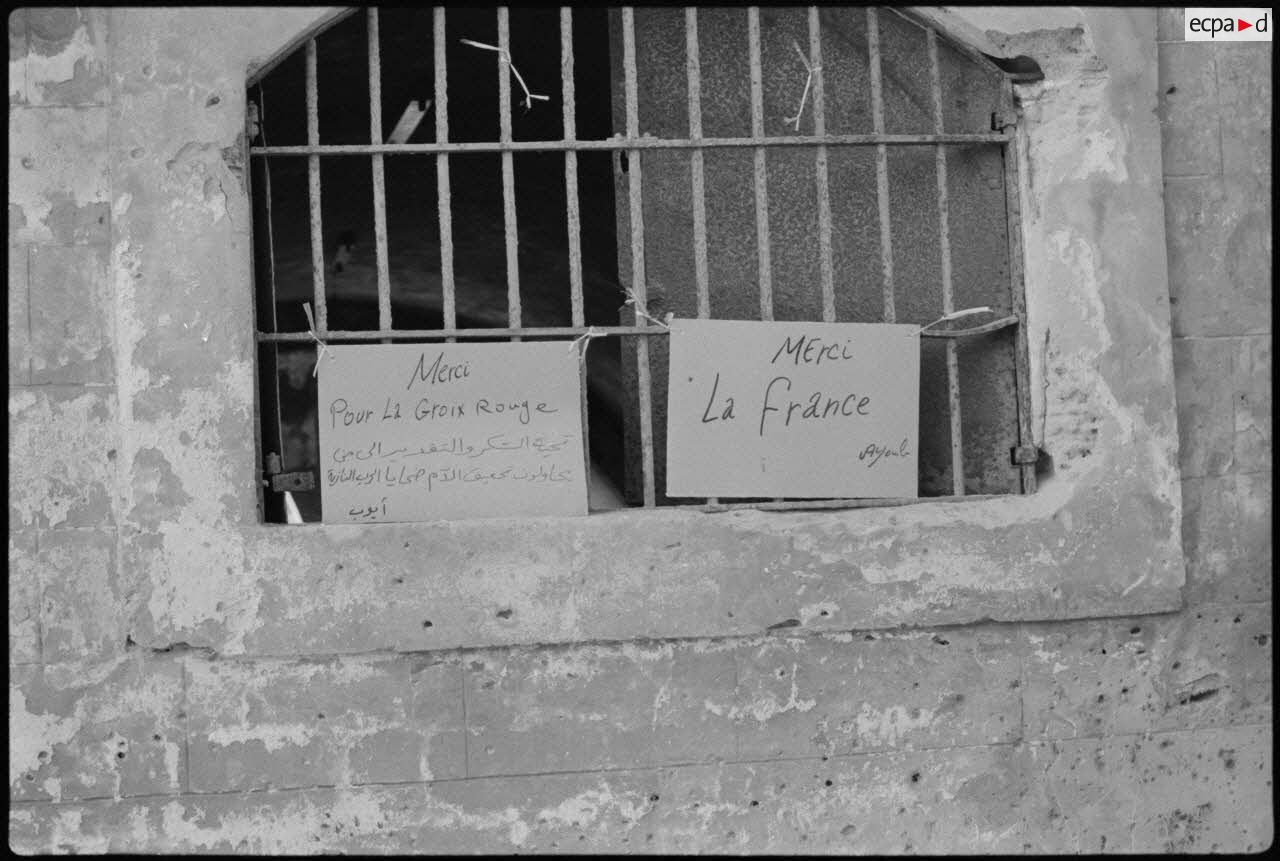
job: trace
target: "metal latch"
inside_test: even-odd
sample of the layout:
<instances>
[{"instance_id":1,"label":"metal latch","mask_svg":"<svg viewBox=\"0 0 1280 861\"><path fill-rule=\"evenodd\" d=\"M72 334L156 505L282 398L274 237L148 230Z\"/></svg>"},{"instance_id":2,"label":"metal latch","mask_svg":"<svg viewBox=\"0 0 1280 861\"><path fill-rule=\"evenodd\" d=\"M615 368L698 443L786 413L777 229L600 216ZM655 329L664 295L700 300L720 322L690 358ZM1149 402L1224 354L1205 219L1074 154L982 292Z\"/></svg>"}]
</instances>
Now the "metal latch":
<instances>
[{"instance_id":1,"label":"metal latch","mask_svg":"<svg viewBox=\"0 0 1280 861\"><path fill-rule=\"evenodd\" d=\"M272 490L276 492L297 492L315 490L315 478L313 472L297 472L281 473L271 476L271 482Z\"/></svg>"},{"instance_id":2,"label":"metal latch","mask_svg":"<svg viewBox=\"0 0 1280 861\"><path fill-rule=\"evenodd\" d=\"M1039 458L1039 448L1033 445L1028 446L1019 446L1011 448L1011 460L1014 465L1026 465L1035 464Z\"/></svg>"}]
</instances>

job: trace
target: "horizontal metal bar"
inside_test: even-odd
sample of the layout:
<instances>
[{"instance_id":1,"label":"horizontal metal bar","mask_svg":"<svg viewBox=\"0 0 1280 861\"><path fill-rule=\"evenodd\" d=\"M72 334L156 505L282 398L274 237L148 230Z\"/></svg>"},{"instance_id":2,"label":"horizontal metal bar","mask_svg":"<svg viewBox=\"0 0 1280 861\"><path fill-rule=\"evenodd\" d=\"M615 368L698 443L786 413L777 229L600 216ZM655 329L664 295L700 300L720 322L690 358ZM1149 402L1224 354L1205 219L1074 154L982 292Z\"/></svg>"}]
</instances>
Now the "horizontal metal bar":
<instances>
[{"instance_id":1,"label":"horizontal metal bar","mask_svg":"<svg viewBox=\"0 0 1280 861\"><path fill-rule=\"evenodd\" d=\"M864 498L848 499L825 499L703 504L663 506L663 509L690 510L714 513L732 510L753 509L774 511L833 510L889 507L928 503L972 502L993 499L1007 499L1008 495L986 494L965 496L947 496L873 499Z\"/></svg>"},{"instance_id":2,"label":"horizontal metal bar","mask_svg":"<svg viewBox=\"0 0 1280 861\"><path fill-rule=\"evenodd\" d=\"M641 325L608 327L601 326L457 328L448 328L424 330L385 330L329 331L320 333L325 340L393 340L463 338L547 337L580 336L590 333L596 336L667 336L670 330L660 326ZM920 337L948 339L968 337L990 333L1019 323L1018 315L1010 315L976 327L953 330L926 330L920 333ZM270 333L258 332L258 342L312 342L311 332L288 332Z\"/></svg>"},{"instance_id":3,"label":"horizontal metal bar","mask_svg":"<svg viewBox=\"0 0 1280 861\"><path fill-rule=\"evenodd\" d=\"M424 330L332 331L320 333L323 340L355 340L359 341L423 339L469 338L545 337L580 336L591 333L595 336L643 336L666 335L668 330L655 326L629 326L607 327L568 326L564 327L481 328L455 328ZM257 337L259 342L312 342L312 335L308 332L290 332L270 333L258 332Z\"/></svg>"},{"instance_id":4,"label":"horizontal metal bar","mask_svg":"<svg viewBox=\"0 0 1280 861\"><path fill-rule=\"evenodd\" d=\"M595 151L720 148L771 146L811 146L938 145L1006 144L1011 136L1001 132L970 134L848 134L742 137L687 139L666 139L650 137L630 138L619 136L598 140L456 142L384 144L373 145L343 144L250 147L250 156L361 155L379 153L391 155L421 153L486 153L490 152L591 150Z\"/></svg>"}]
</instances>

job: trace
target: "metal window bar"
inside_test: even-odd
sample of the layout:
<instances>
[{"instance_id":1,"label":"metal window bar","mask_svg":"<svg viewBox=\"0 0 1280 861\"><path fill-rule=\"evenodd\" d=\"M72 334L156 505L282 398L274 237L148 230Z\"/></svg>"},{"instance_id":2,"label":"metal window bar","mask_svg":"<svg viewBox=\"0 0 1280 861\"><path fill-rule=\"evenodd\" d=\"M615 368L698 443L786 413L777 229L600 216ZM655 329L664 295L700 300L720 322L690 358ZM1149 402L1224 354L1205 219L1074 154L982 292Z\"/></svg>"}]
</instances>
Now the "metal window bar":
<instances>
[{"instance_id":1,"label":"metal window bar","mask_svg":"<svg viewBox=\"0 0 1280 861\"><path fill-rule=\"evenodd\" d=\"M322 226L320 161L318 154L310 154L308 158L308 185L310 216L315 325L317 336L323 339L327 332L327 318L325 297L324 254ZM306 82L307 138L309 147L319 147L319 124L317 70L317 47L315 39L309 39L306 45Z\"/></svg>"},{"instance_id":2,"label":"metal window bar","mask_svg":"<svg viewBox=\"0 0 1280 861\"><path fill-rule=\"evenodd\" d=\"M631 287L636 326L644 328L647 322L647 313L644 309L647 298L644 255L645 251L642 196L642 159L639 149L632 149L628 151L629 215L631 238ZM635 338L635 342L644 507L652 507L656 504L652 428L651 392L648 341L644 338ZM624 51L624 77L627 137L634 139L639 137L637 65L633 7L624 7L621 14Z\"/></svg>"},{"instance_id":3,"label":"metal window bar","mask_svg":"<svg viewBox=\"0 0 1280 861\"><path fill-rule=\"evenodd\" d=\"M693 241L698 319L710 319L709 254L707 235L704 165L704 154L702 148L694 148L690 155L691 201L693 219ZM687 7L685 11L686 25L686 63L688 126L690 139L698 142L702 137L701 84L701 67L696 7ZM707 497L707 505L718 505L718 497Z\"/></svg>"},{"instance_id":4,"label":"metal window bar","mask_svg":"<svg viewBox=\"0 0 1280 861\"><path fill-rule=\"evenodd\" d=\"M384 156L381 152L371 155L374 210L375 245L379 318L379 329L392 329L386 214ZM368 65L370 110L370 143L375 144L383 142L381 99L381 61L378 10L372 7L367 10Z\"/></svg>"},{"instance_id":5,"label":"metal window bar","mask_svg":"<svg viewBox=\"0 0 1280 861\"><path fill-rule=\"evenodd\" d=\"M511 151L502 151L501 160L508 293L508 314L509 326L513 329L521 327L521 306L518 263L518 232L514 180L513 155ZM500 142L509 143L512 139L511 114L511 89L509 12L506 6L497 8L498 54ZM513 337L512 341L519 341L520 337Z\"/></svg>"},{"instance_id":6,"label":"metal window bar","mask_svg":"<svg viewBox=\"0 0 1280 861\"><path fill-rule=\"evenodd\" d=\"M456 314L452 227L452 212L449 155L444 151L436 153L437 203L439 231L442 298L442 325L444 329L456 329ZM433 9L433 42L436 143L447 143L449 136L447 86L446 35L446 13L443 7ZM455 338L451 337L446 341L453 342Z\"/></svg>"},{"instance_id":7,"label":"metal window bar","mask_svg":"<svg viewBox=\"0 0 1280 861\"><path fill-rule=\"evenodd\" d=\"M1025 323L1026 306L1022 250L1019 160L1021 153L1016 137L1011 135L1010 143L1002 148L1006 202L1007 232L1010 255L1010 284L1013 318L1020 323L1015 329L1015 370L1020 447L1035 446L1031 422L1031 410L1028 344L1028 335ZM1021 489L1024 494L1034 493L1037 484L1036 463L1019 463L1021 475Z\"/></svg>"},{"instance_id":8,"label":"metal window bar","mask_svg":"<svg viewBox=\"0 0 1280 861\"><path fill-rule=\"evenodd\" d=\"M874 133L779 136L769 135L758 136L704 137L700 139L643 137L616 135L608 139L590 140L499 141L383 144L372 145L348 144L259 146L251 148L252 156L358 155L378 152L390 155L433 153L458 153L588 151L634 151L672 149L704 150L713 148L847 146L929 146L939 144L1007 144L1011 138L1008 132L921 134L894 134Z\"/></svg>"},{"instance_id":9,"label":"metal window bar","mask_svg":"<svg viewBox=\"0 0 1280 861\"><path fill-rule=\"evenodd\" d=\"M958 360L958 345L954 339L945 344L950 426L952 488L954 496L963 496L965 492L961 405ZM935 151L942 299L942 311L944 315L954 312L950 239L947 154L945 145L938 144ZM932 29L925 29L929 65L934 131L942 132L944 124L941 80L936 35Z\"/></svg>"},{"instance_id":10,"label":"metal window bar","mask_svg":"<svg viewBox=\"0 0 1280 861\"><path fill-rule=\"evenodd\" d=\"M581 336L590 332L635 337L644 507L655 506L651 397L648 338L668 334L646 320L642 160L643 150L690 149L696 283L699 318L710 318L704 151L713 148L753 147L761 319L772 319L766 147L811 145L815 152L823 321L835 321L828 152L829 146L875 146L884 314L887 323L895 319L887 154L889 146L935 146L944 314L953 310L948 212L946 145L999 144L1004 155L1013 314L965 329L925 330L920 337L946 339L952 430L953 499L964 495L956 340L1016 326L1019 435L1024 446L1031 442L1020 237L1016 138L1006 129L974 135L944 131L936 33L925 26L934 119L933 134L886 134L878 12L866 10L873 134L826 134L820 21L817 7L808 8L809 56L813 74L813 135L766 136L763 126L763 86L758 7L747 8L751 88L752 134L746 137L703 138L700 101L701 81L696 8L685 9L689 126L688 139L640 137L634 8L621 9L627 133L605 140L577 141L571 9L561 9L563 140L553 141L512 141L510 112L509 19L506 7L498 8L500 140L491 142L450 142L448 125L445 9L433 10L436 141L422 144L382 143L380 52L377 9L368 10L370 145L321 145L319 138L316 40L306 42L307 145L250 147L252 157L307 156L316 336L333 341L373 341ZM372 156L380 325L377 331L329 330L326 310L321 211L320 156L356 154ZM502 154L505 241L508 272L508 328L457 328L449 154L494 151ZM443 318L442 329L394 330L391 319L383 155L428 154L436 155ZM514 151L564 152L569 244L572 326L521 326L513 155ZM577 152L594 150L627 152L632 294L636 311L633 326L588 327L584 325L580 209L577 191ZM710 497L705 504L679 507L715 511L746 507L769 510L843 508L908 504L916 500L799 500L724 504ZM313 337L308 332L258 332L259 342L303 342ZM1024 494L1035 490L1034 464L1020 464Z\"/></svg>"},{"instance_id":11,"label":"metal window bar","mask_svg":"<svg viewBox=\"0 0 1280 861\"><path fill-rule=\"evenodd\" d=\"M815 168L818 217L821 285L823 304L823 322L832 322L836 321L833 253L832 246L832 220L829 191L828 152L826 144L818 144L815 148ZM814 136L821 138L826 136L825 119L824 73L822 69L821 34L818 7L809 7L808 16L810 67L813 71L812 105L814 129Z\"/></svg>"},{"instance_id":12,"label":"metal window bar","mask_svg":"<svg viewBox=\"0 0 1280 861\"><path fill-rule=\"evenodd\" d=\"M565 174L567 237L569 257L572 326L581 327L585 324L583 293L580 202L578 196L577 151L570 149L565 151ZM576 96L575 92L572 9L563 6L560 12L562 110L563 136L566 141L576 140ZM589 423L587 366L585 356L589 343L589 339L581 348L578 370L579 374L581 413L581 431L584 442L584 475L590 476Z\"/></svg>"},{"instance_id":13,"label":"metal window bar","mask_svg":"<svg viewBox=\"0 0 1280 861\"><path fill-rule=\"evenodd\" d=\"M767 167L765 147L757 145L754 149L754 180L760 308L762 321L773 321L772 277L770 252ZM760 40L759 7L752 6L747 8L748 20L748 39L750 74L752 135L757 138L764 137L763 112L763 77Z\"/></svg>"},{"instance_id":14,"label":"metal window bar","mask_svg":"<svg viewBox=\"0 0 1280 861\"><path fill-rule=\"evenodd\" d=\"M877 199L879 216L883 288L884 322L895 323L894 280L888 180L887 145L877 142L876 149ZM874 7L866 9L867 21L868 59L873 128L876 134L884 134L884 113L878 13Z\"/></svg>"}]
</instances>

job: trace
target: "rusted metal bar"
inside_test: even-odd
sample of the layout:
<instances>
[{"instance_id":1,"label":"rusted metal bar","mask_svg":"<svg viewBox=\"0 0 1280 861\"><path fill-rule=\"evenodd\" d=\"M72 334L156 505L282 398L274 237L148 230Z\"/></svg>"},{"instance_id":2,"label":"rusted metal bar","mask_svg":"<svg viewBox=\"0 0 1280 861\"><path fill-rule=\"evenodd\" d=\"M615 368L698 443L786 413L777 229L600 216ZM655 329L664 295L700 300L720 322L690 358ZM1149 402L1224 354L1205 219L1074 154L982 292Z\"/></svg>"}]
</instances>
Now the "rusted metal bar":
<instances>
[{"instance_id":1,"label":"rusted metal bar","mask_svg":"<svg viewBox=\"0 0 1280 861\"><path fill-rule=\"evenodd\" d=\"M412 330L405 329L387 330L328 331L329 336L334 339L359 340L374 340L384 338L399 340L449 338L490 338L579 336L592 332L599 335L664 336L669 334L668 329L640 324L633 326L598 326L526 327L519 328L499 327L483 328ZM1020 317L1009 315L979 326L954 330L931 329L918 333L919 338L954 339L983 335L1020 324ZM258 341L310 341L310 335L305 332L258 332Z\"/></svg>"},{"instance_id":2,"label":"rusted metal bar","mask_svg":"<svg viewBox=\"0 0 1280 861\"><path fill-rule=\"evenodd\" d=\"M456 294L454 272L449 157L446 152L439 152L436 157L438 222L439 228L443 329L456 329ZM449 136L447 85L446 30L446 10L438 5L433 11L434 90L436 137L437 143L447 143Z\"/></svg>"},{"instance_id":3,"label":"rusted metal bar","mask_svg":"<svg viewBox=\"0 0 1280 861\"><path fill-rule=\"evenodd\" d=\"M671 507L678 509L693 510L711 513L741 509L752 509L772 511L829 510L893 507L926 503L945 503L965 501L976 501L1005 498L999 495L972 495L967 497L941 496L937 497L879 498L792 500L782 501L679 505Z\"/></svg>"},{"instance_id":4,"label":"rusted metal bar","mask_svg":"<svg viewBox=\"0 0 1280 861\"><path fill-rule=\"evenodd\" d=\"M694 262L698 319L710 319L709 261L706 218L704 151L699 148L692 150L690 159ZM694 141L702 139L701 84L701 72L697 9L691 6L685 8L686 30L686 66L689 137ZM707 505L718 504L718 497L707 497Z\"/></svg>"},{"instance_id":5,"label":"rusted metal bar","mask_svg":"<svg viewBox=\"0 0 1280 861\"><path fill-rule=\"evenodd\" d=\"M577 151L568 148L565 152L565 172L570 285L571 293L571 318L574 326L580 326L584 323L580 203L578 193L578 174ZM563 6L560 11L561 35L561 70L564 138L568 141L576 141L576 99L575 90L572 9Z\"/></svg>"},{"instance_id":6,"label":"rusted metal bar","mask_svg":"<svg viewBox=\"0 0 1280 861\"><path fill-rule=\"evenodd\" d=\"M519 328L521 324L521 307L518 262L518 233L514 181L513 158L511 150L504 150L501 156L501 163L503 190L504 226L508 293L508 315L510 328ZM509 10L505 7L497 7L499 94L500 130L500 141L506 143L512 141L511 115Z\"/></svg>"},{"instance_id":7,"label":"rusted metal bar","mask_svg":"<svg viewBox=\"0 0 1280 861\"><path fill-rule=\"evenodd\" d=\"M374 213L375 247L379 312L379 329L392 329L386 214L384 158L383 154L375 153L371 155ZM368 62L370 113L370 130L371 144L383 143L381 99L381 78L379 26L378 9L371 6L367 11Z\"/></svg>"},{"instance_id":8,"label":"rusted metal bar","mask_svg":"<svg viewBox=\"0 0 1280 861\"><path fill-rule=\"evenodd\" d=\"M879 142L876 146L876 168L878 209L879 213L884 321L891 323L896 321L892 244L888 179L887 146ZM870 86L873 129L877 136L884 133L884 109L878 14L876 8L868 7L866 11Z\"/></svg>"},{"instance_id":9,"label":"rusted metal bar","mask_svg":"<svg viewBox=\"0 0 1280 861\"><path fill-rule=\"evenodd\" d=\"M628 152L629 214L631 237L631 286L636 326L644 326L646 319L645 304L647 297L644 255L645 251L642 194L642 160L639 150ZM637 338L635 342L644 507L653 507L656 503L652 425L651 388L648 343L646 338ZM622 16L627 137L633 139L639 138L637 66L633 7L622 7Z\"/></svg>"},{"instance_id":10,"label":"rusted metal bar","mask_svg":"<svg viewBox=\"0 0 1280 861\"><path fill-rule=\"evenodd\" d=\"M754 150L754 184L757 237L758 281L760 298L761 320L768 321L773 320L773 308L769 221L767 170L765 147L757 146ZM752 6L747 8L751 99L752 136L758 138L764 137L763 108L763 79L760 40L759 7Z\"/></svg>"},{"instance_id":11,"label":"rusted metal bar","mask_svg":"<svg viewBox=\"0 0 1280 861\"><path fill-rule=\"evenodd\" d=\"M315 154L336 155L358 155L379 152L390 155L422 153L470 153L585 150L596 151L763 147L848 146L928 146L940 143L955 144L1005 144L1010 136L1006 132L985 133L909 134L829 134L822 136L785 136L705 137L699 140L686 139L640 138L619 135L601 140L576 140L412 143L371 145L349 144L278 146L260 146L249 148L250 156L302 156Z\"/></svg>"},{"instance_id":12,"label":"rusted metal bar","mask_svg":"<svg viewBox=\"0 0 1280 861\"><path fill-rule=\"evenodd\" d=\"M1015 379L1017 398L1020 446L1033 448L1036 444L1032 432L1028 333L1027 331L1020 201L1019 164L1020 151L1017 136L1003 149L1010 280L1011 302L1014 316L1019 322L1015 334ZM1037 480L1034 462L1019 464L1022 493L1027 494L1036 492Z\"/></svg>"},{"instance_id":13,"label":"rusted metal bar","mask_svg":"<svg viewBox=\"0 0 1280 861\"><path fill-rule=\"evenodd\" d=\"M949 405L951 466L953 495L964 496L965 490L961 400L957 341L949 340L945 346ZM946 145L936 145L935 154L942 296L942 314L950 314L954 309L949 218L949 200ZM934 131L942 132L944 124L941 78L936 35L932 29L926 27L926 47L929 65Z\"/></svg>"},{"instance_id":14,"label":"rusted metal bar","mask_svg":"<svg viewBox=\"0 0 1280 861\"><path fill-rule=\"evenodd\" d=\"M571 149L565 151L565 177L571 301L571 319L573 327L582 327L584 322L581 239L581 221L578 191L577 151ZM575 89L572 9L563 6L560 10L561 44L562 115L564 139L571 141L576 139L576 98ZM589 495L591 468L587 366L585 355L590 343L589 338L580 348L578 368L579 373L581 430L583 444L584 474L587 478Z\"/></svg>"},{"instance_id":15,"label":"rusted metal bar","mask_svg":"<svg viewBox=\"0 0 1280 861\"><path fill-rule=\"evenodd\" d=\"M832 220L829 189L828 150L826 144L818 144L815 149L815 166L818 227L820 276L824 322L836 321L833 254L832 247ZM808 7L809 48L809 62L813 77L813 99L814 137L825 138L825 114L824 73L822 69L821 32L818 7Z\"/></svg>"},{"instance_id":16,"label":"rusted metal bar","mask_svg":"<svg viewBox=\"0 0 1280 861\"><path fill-rule=\"evenodd\" d=\"M691 151L691 179L695 281L697 296L697 315L699 319L708 319L710 314L708 247L706 216L704 154L702 149L696 148ZM698 142L702 137L701 92L701 71L696 7L687 7L685 11L686 23L686 64L689 134L691 141Z\"/></svg>"},{"instance_id":17,"label":"rusted metal bar","mask_svg":"<svg viewBox=\"0 0 1280 861\"><path fill-rule=\"evenodd\" d=\"M667 330L660 327L639 325L641 326L594 327L582 326L502 328L456 328L413 330L408 329L384 330L329 330L328 335L331 340L369 341L389 338L393 340L486 339L506 339L530 337L577 337L591 332L598 335L617 336L667 336ZM310 335L306 332L258 332L257 337L260 342L310 342Z\"/></svg>"},{"instance_id":18,"label":"rusted metal bar","mask_svg":"<svg viewBox=\"0 0 1280 861\"><path fill-rule=\"evenodd\" d=\"M327 312L325 300L325 263L322 224L320 163L318 153L308 156L310 227L312 262L314 316L317 336L323 337L327 330ZM313 147L319 145L319 126L316 40L312 39L306 43L306 99L308 144Z\"/></svg>"},{"instance_id":19,"label":"rusted metal bar","mask_svg":"<svg viewBox=\"0 0 1280 861\"><path fill-rule=\"evenodd\" d=\"M630 326L597 326L529 327L515 328L501 327L483 328L412 330L403 329L385 330L328 331L330 338L340 340L373 340L388 338L395 340L473 338L558 337L570 336L575 337L591 332L608 336L665 336L669 334L666 328L643 325ZM929 329L917 334L922 338L953 339L982 335L1020 324L1020 317L1009 315L979 326L954 330ZM258 332L258 341L310 341L310 335L305 332Z\"/></svg>"}]
</instances>

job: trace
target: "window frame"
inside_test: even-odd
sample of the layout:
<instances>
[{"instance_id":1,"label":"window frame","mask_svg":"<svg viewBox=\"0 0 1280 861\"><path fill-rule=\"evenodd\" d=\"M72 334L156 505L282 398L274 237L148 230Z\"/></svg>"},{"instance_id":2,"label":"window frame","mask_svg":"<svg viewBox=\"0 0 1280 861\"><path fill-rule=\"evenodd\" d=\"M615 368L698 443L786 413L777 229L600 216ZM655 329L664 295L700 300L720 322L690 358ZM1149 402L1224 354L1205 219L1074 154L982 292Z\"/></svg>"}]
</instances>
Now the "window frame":
<instances>
[{"instance_id":1,"label":"window frame","mask_svg":"<svg viewBox=\"0 0 1280 861\"><path fill-rule=\"evenodd\" d=\"M934 147L942 269L943 316L955 311L951 292L946 147L958 144L999 145L1003 164L1012 314L975 326L924 329L920 337L945 340L951 449L950 495L883 499L821 499L687 503L660 506L706 511L745 509L778 510L902 506L937 500L999 498L1009 494L966 494L957 341L1014 327L1014 377L1018 443L1009 454L1023 495L1034 493L1036 452L1032 433L1018 176L1019 144L1011 83L993 63L972 48L942 36L928 20L892 9L866 8L873 130L871 134L827 134L825 121L819 8L807 9L814 129L813 135L765 136L763 121L759 7L746 7L750 47L752 132L748 137L716 138L702 136L697 6L685 7L689 136L662 140L639 132L634 8L621 8L626 132L605 140L577 140L572 9L560 8L563 139L515 142L511 130L511 81L502 64L510 46L508 9L497 7L500 135L493 142L450 142L444 7L433 7L435 143L382 143L381 54L378 7L366 8L370 137L370 144L320 144L316 37L358 9L334 18L300 42L306 53L307 144L298 146L248 146L247 158L306 157L308 164L315 332L266 332L254 325L259 345L334 340L389 343L399 340L452 342L460 338L630 336L634 350L642 493L642 509L657 508L648 338L666 335L666 329L646 312L642 154L646 150L687 149L691 155L698 318L709 317L703 152L715 148L751 148L755 162L756 219L761 320L772 320L766 149L773 147L801 147L815 151L824 322L835 322L831 216L826 167L829 146L875 147L885 322L895 322L892 243L889 224L888 150L896 146ZM458 328L456 319L449 176L449 155L463 153L501 154L508 282L508 327ZM384 158L395 153L436 157L443 316L441 329L392 329L386 222ZM321 156L368 155L372 163L379 325L377 330L329 329L327 312L320 173ZM521 318L513 166L514 152L564 152L572 323L568 326L523 326ZM583 284L577 153L606 150L628 158L627 182L630 273L628 301L635 311L632 326L586 326L583 314ZM878 20L881 14L896 14L925 31L934 127L931 134L885 134ZM999 109L993 116L991 133L944 133L938 38L1001 80ZM249 79L249 89L289 54L284 53ZM258 407L277 385L263 375ZM288 486L268 474L260 485ZM256 431L260 453L265 449L260 421ZM260 510L266 513L267 496L260 492Z\"/></svg>"}]
</instances>

